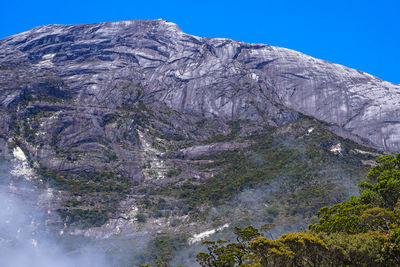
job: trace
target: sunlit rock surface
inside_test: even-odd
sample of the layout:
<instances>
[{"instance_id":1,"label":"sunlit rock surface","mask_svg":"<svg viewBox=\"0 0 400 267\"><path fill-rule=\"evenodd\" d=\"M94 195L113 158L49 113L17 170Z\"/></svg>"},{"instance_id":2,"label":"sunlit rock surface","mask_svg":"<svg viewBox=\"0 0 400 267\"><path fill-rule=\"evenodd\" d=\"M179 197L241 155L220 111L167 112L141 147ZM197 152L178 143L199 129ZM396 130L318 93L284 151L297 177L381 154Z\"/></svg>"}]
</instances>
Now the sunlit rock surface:
<instances>
[{"instance_id":1,"label":"sunlit rock surface","mask_svg":"<svg viewBox=\"0 0 400 267\"><path fill-rule=\"evenodd\" d=\"M24 182L36 184L40 193L38 205L46 210L46 228L52 228L59 237L81 236L101 240L119 236L137 246L139 240L145 245L158 235L187 236L179 242L197 244L203 239L230 231L233 226L244 222L256 225L272 221L277 224L276 235L306 227L310 218L319 208L346 199L357 190L357 184L380 153L398 151L400 147L399 109L400 87L359 71L310 57L292 50L260 44L251 44L225 39L200 38L183 33L177 25L162 20L109 22L84 25L52 25L40 27L0 40L0 155L12 160L12 175L21 176ZM380 150L356 144L337 135Z\"/></svg>"},{"instance_id":2,"label":"sunlit rock surface","mask_svg":"<svg viewBox=\"0 0 400 267\"><path fill-rule=\"evenodd\" d=\"M363 138L379 149L394 152L400 149L399 105L400 87L359 71L311 57L292 50L261 44L251 44L225 39L201 38L183 33L177 25L163 20L149 21L127 21L100 23L84 25L52 25L40 27L2 39L0 43L0 74L1 102L4 108L10 108L28 91L44 90L55 95L61 94L71 97L85 109L82 119L86 120L90 112L96 113L130 104L140 99L147 103L162 102L176 111L210 117L215 116L227 119L245 119L258 120L263 117L279 125L295 118L295 110L335 125L347 134ZM26 81L45 74L55 77L60 83L59 89Z\"/></svg>"}]
</instances>

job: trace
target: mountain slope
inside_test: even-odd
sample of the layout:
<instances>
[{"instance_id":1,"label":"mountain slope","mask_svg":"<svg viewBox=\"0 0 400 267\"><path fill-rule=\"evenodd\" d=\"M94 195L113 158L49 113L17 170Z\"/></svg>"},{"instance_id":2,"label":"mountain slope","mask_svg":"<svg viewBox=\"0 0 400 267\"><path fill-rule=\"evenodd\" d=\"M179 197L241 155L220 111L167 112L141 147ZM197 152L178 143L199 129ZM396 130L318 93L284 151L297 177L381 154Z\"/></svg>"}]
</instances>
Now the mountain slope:
<instances>
[{"instance_id":1,"label":"mountain slope","mask_svg":"<svg viewBox=\"0 0 400 267\"><path fill-rule=\"evenodd\" d=\"M366 173L379 151L393 152L400 148L398 127L400 87L358 71L307 56L291 50L260 44L251 44L225 39L200 38L183 33L175 24L160 20L111 22L83 25L52 25L40 27L0 40L0 145L3 156L20 160L27 173L36 172L34 183L40 188L57 188L58 194L52 200L52 218L49 227L69 234L103 238L123 233L129 237L163 233L181 242L197 240L194 234L232 222L237 224L275 222L277 234L305 226L319 207L344 200L356 190L356 184ZM59 213L59 220L53 218Z\"/></svg>"},{"instance_id":2,"label":"mountain slope","mask_svg":"<svg viewBox=\"0 0 400 267\"><path fill-rule=\"evenodd\" d=\"M181 112L234 119L259 119L257 108L275 118L278 111L275 102L321 120L334 124L350 133L366 139L379 149L393 152L399 150L398 129L398 104L400 87L381 80L362 72L313 58L291 50L259 44L250 44L224 39L214 39L200 38L183 33L175 24L160 20L154 21L128 21L81 25L53 25L41 27L3 39L0 44L1 53L0 62L3 68L25 67L27 71L45 71L49 69L57 76L61 76L70 93L81 103L105 107L117 107L133 102L138 96L132 91L127 95L121 92L121 87L135 92L133 86L143 86L144 90L140 97L147 101L161 101L174 110ZM12 99L5 94L3 102L6 106ZM13 79L9 73L3 73Z\"/></svg>"}]
</instances>

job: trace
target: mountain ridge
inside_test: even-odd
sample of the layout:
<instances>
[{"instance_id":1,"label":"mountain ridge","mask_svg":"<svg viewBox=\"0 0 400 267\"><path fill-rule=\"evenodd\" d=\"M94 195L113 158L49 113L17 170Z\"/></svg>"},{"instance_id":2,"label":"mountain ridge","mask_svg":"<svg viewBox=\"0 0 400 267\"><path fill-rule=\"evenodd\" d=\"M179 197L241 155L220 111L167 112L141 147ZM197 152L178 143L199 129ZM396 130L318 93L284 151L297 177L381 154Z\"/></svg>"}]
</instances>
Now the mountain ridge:
<instances>
[{"instance_id":1,"label":"mountain ridge","mask_svg":"<svg viewBox=\"0 0 400 267\"><path fill-rule=\"evenodd\" d=\"M64 235L81 236L104 240L123 234L132 238L150 235L154 238L163 233L183 246L199 234L228 224L249 224L276 223L276 233L282 233L306 226L319 208L343 200L356 190L358 181L365 176L375 157L383 151L389 152L398 149L397 130L400 88L362 72L314 58L292 50L260 44L251 44L225 39L200 38L183 33L175 24L158 20L110 22L94 24L44 26L0 40L0 143L1 155L18 163L33 175L28 179L44 192L56 190L47 200L49 218L46 225L57 233L62 229Z\"/></svg>"},{"instance_id":2,"label":"mountain ridge","mask_svg":"<svg viewBox=\"0 0 400 267\"><path fill-rule=\"evenodd\" d=\"M103 70L120 70L125 68L127 75L138 75L132 80L146 87L145 93L178 111L204 113L209 116L235 117L256 119L256 110L248 102L257 102L254 106L272 113L277 113L271 101L335 125L349 133L348 137L368 139L371 145L385 151L395 152L400 148L399 131L394 125L399 123L396 107L400 94L400 87L365 73L336 64L313 58L293 50L260 44L252 44L226 39L201 38L183 33L176 24L160 20L153 21L127 21L98 23L86 25L47 25L0 40L2 52L0 63L5 65L19 54L19 60L35 63L37 68L44 69L68 63L72 71L62 74L69 76L79 72L101 76L101 68L88 64L79 69L79 64L70 65L86 59L79 57L79 53L98 53L97 57L86 55L103 67ZM111 82L107 84L97 81L90 81L95 84L87 87L94 92L95 97L81 95L80 100L92 104L103 101L100 95L104 93L104 86L112 86ZM7 44L20 46L19 50L11 50L12 57L5 55ZM229 83L246 84L251 87L245 90L236 89ZM239 90L240 98L232 94L233 90ZM22 47L24 41L30 44ZM228 76L224 76L223 72L229 72ZM94 45L88 50L87 45ZM107 55L101 55L103 50Z\"/></svg>"}]
</instances>

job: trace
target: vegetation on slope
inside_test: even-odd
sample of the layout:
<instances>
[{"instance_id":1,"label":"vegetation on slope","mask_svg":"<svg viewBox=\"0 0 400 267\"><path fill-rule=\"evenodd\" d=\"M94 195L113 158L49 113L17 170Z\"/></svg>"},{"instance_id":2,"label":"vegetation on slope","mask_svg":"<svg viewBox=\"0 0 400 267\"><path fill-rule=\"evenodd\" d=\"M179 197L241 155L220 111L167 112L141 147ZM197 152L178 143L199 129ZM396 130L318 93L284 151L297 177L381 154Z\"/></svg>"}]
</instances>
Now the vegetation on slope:
<instances>
[{"instance_id":1,"label":"vegetation on slope","mask_svg":"<svg viewBox=\"0 0 400 267\"><path fill-rule=\"evenodd\" d=\"M186 210L191 216L193 222L203 221L207 225L217 227L226 223L243 227L251 224L258 228L266 223L275 224L274 228L268 232L268 236L278 236L284 232L296 231L306 227L311 222L317 219L316 213L321 207L338 203L350 197L350 193L355 193L357 184L368 171L369 166L364 165L361 161L375 159L373 155L355 153L356 149L368 150L352 141L339 138L316 123L305 118L299 121L277 128L270 128L266 131L249 137L242 137L241 142L251 142L250 146L243 149L228 151L216 154L209 154L193 159L194 162L204 161L209 163L196 165L199 169L215 171L216 175L202 182L193 179L171 186L158 189L145 197L150 209L152 205L160 207L157 201L149 201L159 194L170 198L175 197L178 204L174 207L182 207L181 211ZM335 154L330 151L331 145L342 144L342 155ZM181 253L181 249L177 251L170 250L170 254L158 258L162 261L168 262L172 255ZM307 132L311 127L315 127L311 134ZM353 184L355 189L350 189ZM242 128L245 122L241 122Z\"/></svg>"},{"instance_id":2,"label":"vegetation on slope","mask_svg":"<svg viewBox=\"0 0 400 267\"><path fill-rule=\"evenodd\" d=\"M236 243L223 240L202 242L207 246L208 252L202 252L197 255L197 261L203 266L368 266L398 266L400 262L400 152L394 156L388 155L383 156L378 159L378 165L371 168L364 181L359 183L360 193L358 197L352 196L350 200L320 209L319 214L320 218L318 222L309 226L309 230L305 232L285 234L274 240L266 238L262 232L250 226L242 229L235 227Z\"/></svg>"},{"instance_id":3,"label":"vegetation on slope","mask_svg":"<svg viewBox=\"0 0 400 267\"><path fill-rule=\"evenodd\" d=\"M45 168L38 164L38 171L42 176L43 184L63 191L64 196L58 212L69 227L87 228L101 226L110 218L118 218L119 204L128 197L134 198L139 210L135 217L138 227L160 218L168 223L164 229L168 242L160 241L163 253L148 255L159 262L168 262L185 244L185 238L175 239L173 233L178 228L186 235L192 231L181 218L188 218L197 225L203 224L208 227L217 227L227 223L242 227L251 223L257 228L268 222L277 224L274 235L303 228L316 218L315 213L323 206L338 203L349 196L351 186L357 184L369 169L363 162L373 159L374 151L342 138L327 130L327 125L308 117L302 116L297 120L278 127L272 127L248 121L233 121L223 122L211 119L192 120L195 125L190 130L174 128L174 123L168 123L167 117L175 116L173 121L181 118L166 108L165 113L153 111L140 102L138 107L125 107L105 116L102 124L125 129L119 135L118 147L126 147L129 142L140 144L140 138L136 131L146 132L154 138L150 142L153 149L160 152L157 156L166 166L163 182L151 178L139 183L130 179L117 169L121 161L121 154L114 150L110 140L95 135L82 141L93 145L93 152L71 145L59 145L69 124L60 122L56 131L48 138L40 139L39 127L57 112L60 103L73 107L67 98L61 101L50 98L27 98L25 105L31 106L25 120L15 120L11 126L20 147L46 147L54 152L50 159L65 162L76 168L67 171ZM205 145L222 144L246 144L237 149L229 149L218 153L207 153L191 159L182 156L182 149ZM157 172L145 156L143 162L138 161L146 173ZM83 163L97 160L96 165L103 167L92 171L82 168ZM158 242L150 242L148 250L154 252ZM341 143L340 151L333 153L331 148ZM368 152L358 154L357 149ZM45 105L35 105L39 103L48 103ZM27 148L27 155L31 154Z\"/></svg>"},{"instance_id":4,"label":"vegetation on slope","mask_svg":"<svg viewBox=\"0 0 400 267\"><path fill-rule=\"evenodd\" d=\"M112 172L107 172L87 173L81 172L77 173L71 172L54 172L42 167L42 179L52 186L71 193L67 200L63 203L61 208L58 210L63 220L68 226L72 226L82 228L98 227L106 223L109 217L117 212L118 206L118 202L126 197L131 191L133 186L131 181L125 177L121 177Z\"/></svg>"},{"instance_id":5,"label":"vegetation on slope","mask_svg":"<svg viewBox=\"0 0 400 267\"><path fill-rule=\"evenodd\" d=\"M272 127L254 135L243 137L238 141L251 143L247 148L227 151L216 154L210 154L199 156L191 161L196 162L209 162L195 165L197 169L216 173L212 177L200 182L196 179L191 179L165 187L156 189L155 194L175 197L178 201L183 202L185 209L198 220L207 220L224 224L223 218L227 218L245 226L249 221L256 222L259 227L265 222L287 223L289 228L284 231L295 230L289 226L291 221L309 220L321 207L339 202L349 197L352 189L368 171L368 166L363 165L362 160L371 160L375 156L354 153L355 149L366 149L351 141L338 137L314 122L305 118L296 122L277 128ZM339 155L331 152L330 147L339 143L342 144L343 153ZM237 198L253 199L257 204L245 207L245 201ZM218 214L211 214L206 207L219 207ZM237 211L239 207L252 212L238 214L231 211ZM312 126L313 132L307 132Z\"/></svg>"}]
</instances>

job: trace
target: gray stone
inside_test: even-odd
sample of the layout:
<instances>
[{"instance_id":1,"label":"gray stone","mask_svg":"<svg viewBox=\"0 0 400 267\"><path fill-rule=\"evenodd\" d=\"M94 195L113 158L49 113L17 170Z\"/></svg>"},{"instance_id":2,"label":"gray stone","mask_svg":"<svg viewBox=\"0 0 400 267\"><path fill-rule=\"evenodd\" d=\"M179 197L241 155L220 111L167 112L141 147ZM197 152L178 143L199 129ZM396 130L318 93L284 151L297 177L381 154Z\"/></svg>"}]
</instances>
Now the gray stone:
<instances>
[{"instance_id":1,"label":"gray stone","mask_svg":"<svg viewBox=\"0 0 400 267\"><path fill-rule=\"evenodd\" d=\"M216 39L202 38L183 33L177 25L163 20L149 21L125 21L78 25L50 25L36 28L0 40L0 100L4 108L11 108L12 104L24 90L34 92L40 84L36 80L46 78L45 93L65 97L72 97L81 107L97 109L112 109L131 106L140 100L147 104L164 103L170 108L180 113L208 117L219 117L225 120L239 119L248 120L269 120L271 124L280 125L296 118L297 111L332 124L344 136L356 140L365 139L373 146L384 151L391 152L400 151L400 87L365 73L336 64L314 58L292 50L261 44L252 44L226 39ZM79 132L72 133L75 141L79 143ZM98 122L90 119L95 133Z\"/></svg>"}]
</instances>

